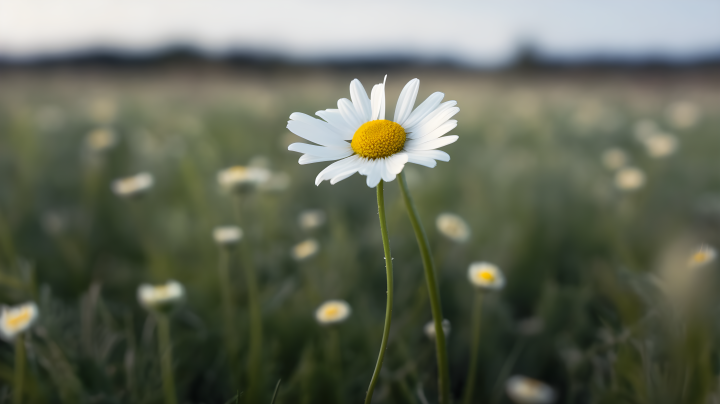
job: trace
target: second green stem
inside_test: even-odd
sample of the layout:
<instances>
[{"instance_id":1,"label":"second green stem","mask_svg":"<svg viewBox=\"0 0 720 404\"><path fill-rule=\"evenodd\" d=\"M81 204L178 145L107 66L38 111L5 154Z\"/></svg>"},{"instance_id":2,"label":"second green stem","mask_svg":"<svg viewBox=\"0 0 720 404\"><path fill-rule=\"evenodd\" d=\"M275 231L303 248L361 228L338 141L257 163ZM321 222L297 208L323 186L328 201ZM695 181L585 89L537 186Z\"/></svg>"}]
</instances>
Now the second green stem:
<instances>
[{"instance_id":1,"label":"second green stem","mask_svg":"<svg viewBox=\"0 0 720 404\"><path fill-rule=\"evenodd\" d=\"M464 404L472 404L475 385L475 381L477 376L477 371L481 325L482 308L483 292L478 289L475 293L475 299L471 318L472 327L470 359L470 365L465 389Z\"/></svg>"},{"instance_id":2,"label":"second green stem","mask_svg":"<svg viewBox=\"0 0 720 404\"><path fill-rule=\"evenodd\" d=\"M386 220L384 202L384 181L381 180L377 186L377 193L378 211L386 265L387 285L387 294L386 313L383 333L380 351L374 372L366 394L365 404L371 404L373 394L381 370L388 342L391 324L393 299L393 272L392 259L389 242Z\"/></svg>"},{"instance_id":3,"label":"second green stem","mask_svg":"<svg viewBox=\"0 0 720 404\"><path fill-rule=\"evenodd\" d=\"M421 254L430 301L432 314L436 333L436 351L438 366L439 399L441 404L447 404L451 403L450 388L449 364L446 346L445 337L442 326L443 317L438 284L428 240L409 192L404 172L399 175L400 188L406 208L416 236L417 241Z\"/></svg>"}]
</instances>

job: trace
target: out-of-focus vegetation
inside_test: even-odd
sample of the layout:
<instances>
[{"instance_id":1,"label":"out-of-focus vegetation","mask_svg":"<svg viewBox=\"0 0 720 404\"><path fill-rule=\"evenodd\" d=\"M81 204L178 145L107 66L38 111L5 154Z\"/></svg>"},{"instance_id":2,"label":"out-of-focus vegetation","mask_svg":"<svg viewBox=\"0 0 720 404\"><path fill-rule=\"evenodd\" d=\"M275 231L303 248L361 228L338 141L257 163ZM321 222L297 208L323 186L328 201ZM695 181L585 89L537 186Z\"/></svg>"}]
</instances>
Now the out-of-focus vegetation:
<instances>
[{"instance_id":1,"label":"out-of-focus vegetation","mask_svg":"<svg viewBox=\"0 0 720 404\"><path fill-rule=\"evenodd\" d=\"M276 68L266 70L202 71L162 70L142 71L54 70L0 73L0 303L38 302L41 317L27 337L26 403L158 403L163 402L155 321L137 302L137 285L176 279L186 286L186 301L171 317L175 380L180 403L224 403L239 392L242 403L253 379L261 402L269 402L277 379L284 379L276 403L361 402L376 360L385 310L385 272L374 191L357 175L335 185L312 183L326 163L300 166L287 144L299 140L284 128L290 113L333 108L356 76L368 89L387 72ZM687 260L701 244L720 247L720 83L714 74L683 75L676 73L497 75L422 69L389 71L387 110L393 111L401 87L414 76L422 79L418 102L437 90L458 101L458 142L444 148L453 159L432 169L407 165L407 179L428 232L439 271L444 312L453 327L448 339L454 395L459 400L467 383L475 384L475 403L507 403L504 381L515 373L537 378L556 388L560 403L719 403L720 335L717 264L694 267ZM375 401L386 403L432 403L437 395L433 344L422 331L431 316L419 253L396 183L386 185L387 216L395 268L395 312L390 344ZM474 291L466 276L472 261L494 262L507 274L506 288L486 296L482 317L479 369L475 380L467 380ZM236 199L219 189L217 171L237 164L266 166L280 179L274 188L247 196L239 218ZM258 278L263 327L260 375L248 375L250 328L246 276L248 250ZM111 181L141 172L152 173L155 185L141 198L123 200L111 192ZM319 326L313 311L327 299L345 299L353 311L340 325ZM434 220L443 211L458 214L469 224L472 233L465 243L444 238ZM211 238L215 226L239 224L250 249L222 250ZM0 403L9 402L13 371L13 345L0 341ZM225 324L218 267L229 258L234 324ZM328 222L314 230L302 230L297 216L306 209L324 209ZM106 150L94 152L87 135L98 130L110 131L115 139ZM298 262L291 248L308 239L318 240L318 253ZM615 179L623 164L641 170L644 181ZM641 185L632 191L617 186L628 182ZM670 145L653 138L670 134ZM237 347L228 349L227 329Z\"/></svg>"}]
</instances>

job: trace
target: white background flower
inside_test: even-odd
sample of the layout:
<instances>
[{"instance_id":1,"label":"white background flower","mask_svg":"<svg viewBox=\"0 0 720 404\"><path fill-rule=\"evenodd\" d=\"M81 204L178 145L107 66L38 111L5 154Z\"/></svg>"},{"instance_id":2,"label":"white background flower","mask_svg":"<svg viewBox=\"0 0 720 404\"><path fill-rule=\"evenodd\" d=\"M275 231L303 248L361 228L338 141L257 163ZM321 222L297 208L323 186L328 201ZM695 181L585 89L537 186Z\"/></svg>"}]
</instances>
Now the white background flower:
<instances>
[{"instance_id":1,"label":"white background flower","mask_svg":"<svg viewBox=\"0 0 720 404\"><path fill-rule=\"evenodd\" d=\"M327 179L333 185L357 172L367 177L367 186L376 187L381 179L387 182L394 180L408 162L431 167L436 166L436 160L449 161L450 157L447 153L436 149L456 141L458 136L443 136L457 126L457 121L450 119L459 111L455 101L441 102L445 94L438 92L434 93L413 110L419 88L419 79L413 79L403 89L398 99L393 121L385 120L385 83L374 85L370 98L358 79L354 79L349 86L352 101L344 98L338 101L338 109L328 109L316 113L322 120L298 112L291 114L287 128L297 135L318 145L294 143L289 146L289 150L303 153L299 160L300 164L340 160L323 169L316 178L316 185Z\"/></svg>"}]
</instances>

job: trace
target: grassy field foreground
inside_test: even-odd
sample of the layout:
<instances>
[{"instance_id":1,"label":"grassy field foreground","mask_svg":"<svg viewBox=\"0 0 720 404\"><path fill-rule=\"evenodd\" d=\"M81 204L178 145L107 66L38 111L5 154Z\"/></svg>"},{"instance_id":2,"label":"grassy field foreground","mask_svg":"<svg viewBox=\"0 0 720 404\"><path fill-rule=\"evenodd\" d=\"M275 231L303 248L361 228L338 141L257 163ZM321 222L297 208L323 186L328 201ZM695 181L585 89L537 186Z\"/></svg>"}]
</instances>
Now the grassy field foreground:
<instances>
[{"instance_id":1,"label":"grassy field foreground","mask_svg":"<svg viewBox=\"0 0 720 404\"><path fill-rule=\"evenodd\" d=\"M24 403L163 403L155 320L137 302L137 285L174 279L186 286L185 304L170 317L177 394L181 403L224 403L240 392L239 402L269 402L277 379L283 379L276 403L361 403L377 357L385 309L385 271L374 192L358 174L335 185L312 183L326 163L300 166L287 144L302 140L284 129L290 113L334 108L338 99L349 96L349 81L358 77L368 90L388 72L387 107L391 114L404 83L417 76L421 81L418 103L437 90L459 103L457 142L443 148L453 159L434 168L406 165L407 179L429 236L440 278L444 312L452 327L448 339L453 393L459 403L469 382L475 386L473 403L508 404L504 381L517 373L541 380L556 389L559 403L720 403L720 310L716 261L697 266L688 261L701 245L720 247L720 78L716 73L598 73L490 74L424 68L385 71L312 69L168 69L0 71L0 304L37 301L41 317L26 338L27 362ZM431 316L419 252L395 181L385 185L387 216L395 268L395 314L390 341L375 403L421 403L437 401L434 344L422 331ZM476 293L466 277L469 264L476 261L490 261L505 271L506 288L484 296L477 377L467 381L471 341L471 311ZM217 185L218 170L248 163L272 170L275 186L252 195L242 207ZM156 185L143 197L131 201L112 194L111 181L141 172L152 173ZM313 312L326 299L345 299L353 309L347 321L331 327L317 325ZM469 239L460 243L440 234L434 222L443 211L461 215L472 230ZM0 342L0 403L10 403L14 364L13 343ZM245 268L255 266L263 333L251 328ZM241 224L246 248L224 250L213 242L215 226ZM324 210L328 221L314 230L302 229L297 216L308 208ZM291 248L308 239L317 240L319 252L304 259L294 259ZM108 149L95 150L87 137L98 130L113 134ZM223 315L222 287L230 288L232 318ZM263 349L252 353L248 346L254 332ZM220 281L218 268L228 264L230 282Z\"/></svg>"}]
</instances>

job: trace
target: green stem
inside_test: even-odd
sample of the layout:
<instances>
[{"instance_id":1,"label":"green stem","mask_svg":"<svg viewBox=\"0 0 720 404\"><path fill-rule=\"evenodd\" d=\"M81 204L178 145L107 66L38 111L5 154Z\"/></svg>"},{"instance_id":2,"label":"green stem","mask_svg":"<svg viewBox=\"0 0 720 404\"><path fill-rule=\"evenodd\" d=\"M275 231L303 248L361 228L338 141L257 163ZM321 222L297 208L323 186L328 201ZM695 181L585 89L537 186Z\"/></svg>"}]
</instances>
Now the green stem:
<instances>
[{"instance_id":1,"label":"green stem","mask_svg":"<svg viewBox=\"0 0 720 404\"><path fill-rule=\"evenodd\" d=\"M248 377L246 402L253 404L260 401L259 396L262 391L263 382L262 377L262 347L263 343L262 316L259 300L258 286L257 282L251 245L249 236L253 233L250 225L246 225L246 231L247 237L242 242L241 257L245 265L245 274L248 291L248 305L250 326L248 368ZM242 201L242 197L238 195L237 206L238 221L239 223L243 216Z\"/></svg>"},{"instance_id":2,"label":"green stem","mask_svg":"<svg viewBox=\"0 0 720 404\"><path fill-rule=\"evenodd\" d=\"M172 365L172 349L170 337L170 326L168 316L164 314L157 315L158 325L158 337L161 365L161 370L165 400L165 404L177 404L177 400Z\"/></svg>"},{"instance_id":3,"label":"green stem","mask_svg":"<svg viewBox=\"0 0 720 404\"><path fill-rule=\"evenodd\" d=\"M451 400L450 391L449 365L444 332L442 326L443 317L440 296L436 274L429 246L428 240L409 192L404 172L401 172L399 179L400 188L407 211L415 233L423 262L426 281L428 289L431 307L436 334L436 351L438 367L439 400L441 404L450 404Z\"/></svg>"},{"instance_id":4,"label":"green stem","mask_svg":"<svg viewBox=\"0 0 720 404\"><path fill-rule=\"evenodd\" d=\"M220 285L220 290L223 308L223 315L225 334L225 341L231 360L231 364L235 362L237 351L237 343L234 325L236 321L234 310L229 271L230 273L230 258L226 247L221 247L218 268L218 273Z\"/></svg>"},{"instance_id":5,"label":"green stem","mask_svg":"<svg viewBox=\"0 0 720 404\"><path fill-rule=\"evenodd\" d=\"M333 383L335 386L335 393L336 397L335 402L339 404L343 402L343 391L342 386L343 378L342 373L341 350L338 328L332 325L328 331L329 335L329 341L327 345L327 350L328 368L334 372L333 377Z\"/></svg>"},{"instance_id":6,"label":"green stem","mask_svg":"<svg viewBox=\"0 0 720 404\"><path fill-rule=\"evenodd\" d=\"M20 332L15 341L15 359L13 399L13 404L21 404L22 402L25 368L25 363L26 359L25 354L24 335Z\"/></svg>"},{"instance_id":7,"label":"green stem","mask_svg":"<svg viewBox=\"0 0 720 404\"><path fill-rule=\"evenodd\" d=\"M387 294L386 313L382 339L381 346L375 369L368 388L366 397L365 404L371 404L372 397L382 366L388 341L392 316L393 292L393 272L392 259L388 237L384 203L384 181L381 180L377 186L377 193L378 211L383 245L385 257L387 281Z\"/></svg>"},{"instance_id":8,"label":"green stem","mask_svg":"<svg viewBox=\"0 0 720 404\"><path fill-rule=\"evenodd\" d=\"M471 348L470 355L471 355L469 368L465 391L464 402L466 404L472 403L477 374L477 370L481 324L482 309L483 291L477 290L475 294L471 323L472 323Z\"/></svg>"}]
</instances>

